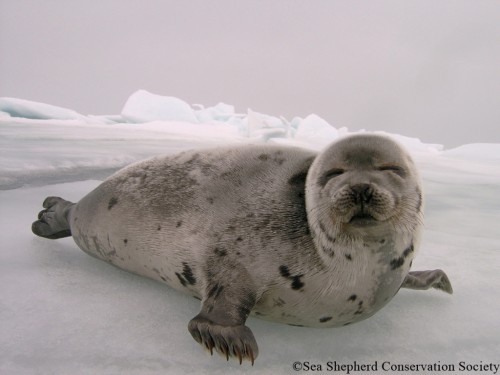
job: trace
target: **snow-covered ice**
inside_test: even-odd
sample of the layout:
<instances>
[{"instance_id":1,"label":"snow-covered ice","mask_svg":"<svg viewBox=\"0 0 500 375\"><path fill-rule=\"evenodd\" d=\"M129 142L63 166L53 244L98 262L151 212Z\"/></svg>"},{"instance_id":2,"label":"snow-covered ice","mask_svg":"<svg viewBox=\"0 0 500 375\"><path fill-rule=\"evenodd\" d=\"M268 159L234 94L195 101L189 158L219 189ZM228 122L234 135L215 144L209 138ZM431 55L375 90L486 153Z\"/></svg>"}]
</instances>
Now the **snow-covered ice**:
<instances>
[{"instance_id":1,"label":"snow-covered ice","mask_svg":"<svg viewBox=\"0 0 500 375\"><path fill-rule=\"evenodd\" d=\"M187 103L180 99L173 97L167 97L153 94L143 90L139 90L129 97L122 111L121 115L126 122L139 123L149 122L157 120L166 121L183 121L196 123L198 120L192 107Z\"/></svg>"},{"instance_id":2,"label":"snow-covered ice","mask_svg":"<svg viewBox=\"0 0 500 375\"><path fill-rule=\"evenodd\" d=\"M186 322L198 312L199 302L158 283L116 269L83 253L71 239L52 241L36 237L31 233L30 226L47 195L58 195L75 202L113 171L131 162L159 153L173 153L184 149L253 142L271 142L319 149L336 137L350 133L346 128L335 128L316 115L289 120L252 111L236 114L233 106L221 103L213 107L190 106L179 99L170 101L168 112L161 112L163 98L141 91L134 107L128 102L121 114L106 116L81 115L74 111L44 104L9 98L0 99L0 364L0 374L231 374L236 373L291 374L294 361L305 361L325 367L327 362L371 364L378 360L379 368L384 360L396 364L453 364L457 373L461 373L459 363L476 364L500 363L500 271L500 148L499 144L466 145L450 150L401 135L392 135L409 148L421 170L425 192L425 231L421 248L412 269L445 269L456 291L452 296L436 291L401 290L391 303L373 317L352 326L330 329L298 328L250 318L248 322L258 341L260 354L254 367L209 357L189 335Z\"/></svg>"}]
</instances>

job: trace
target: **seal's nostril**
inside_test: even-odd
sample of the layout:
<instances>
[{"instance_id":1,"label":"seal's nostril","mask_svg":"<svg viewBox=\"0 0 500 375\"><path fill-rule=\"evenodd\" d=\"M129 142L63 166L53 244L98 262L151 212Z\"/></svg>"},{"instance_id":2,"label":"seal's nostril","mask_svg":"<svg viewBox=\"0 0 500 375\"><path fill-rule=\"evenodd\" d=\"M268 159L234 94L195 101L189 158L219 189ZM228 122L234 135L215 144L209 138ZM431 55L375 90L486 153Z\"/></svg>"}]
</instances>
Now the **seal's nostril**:
<instances>
[{"instance_id":1,"label":"seal's nostril","mask_svg":"<svg viewBox=\"0 0 500 375\"><path fill-rule=\"evenodd\" d=\"M356 202L361 202L366 203L370 201L372 197L373 193L373 189L371 185L366 183L358 183L360 184L353 185L350 187L356 199Z\"/></svg>"}]
</instances>

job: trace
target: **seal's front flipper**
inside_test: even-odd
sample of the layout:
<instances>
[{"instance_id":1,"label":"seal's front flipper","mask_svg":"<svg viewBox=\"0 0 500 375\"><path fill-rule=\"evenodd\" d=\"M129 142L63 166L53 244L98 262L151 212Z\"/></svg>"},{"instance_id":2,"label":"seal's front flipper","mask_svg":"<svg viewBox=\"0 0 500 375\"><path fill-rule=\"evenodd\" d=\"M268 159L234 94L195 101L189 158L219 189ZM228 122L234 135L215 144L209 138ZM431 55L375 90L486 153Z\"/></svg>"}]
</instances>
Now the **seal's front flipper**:
<instances>
[{"instance_id":1,"label":"seal's front flipper","mask_svg":"<svg viewBox=\"0 0 500 375\"><path fill-rule=\"evenodd\" d=\"M444 271L440 270L429 270L427 271L419 271L409 272L401 287L404 288L422 290L426 290L432 287L433 288L442 290L452 295L453 291L450 281Z\"/></svg>"},{"instance_id":2,"label":"seal's front flipper","mask_svg":"<svg viewBox=\"0 0 500 375\"><path fill-rule=\"evenodd\" d=\"M56 239L71 236L71 232L69 222L69 215L71 210L75 205L75 204L58 197L49 197L44 200L43 205L45 209L39 212L38 216L38 220L32 223L32 232L39 236L50 239Z\"/></svg>"},{"instance_id":3,"label":"seal's front flipper","mask_svg":"<svg viewBox=\"0 0 500 375\"><path fill-rule=\"evenodd\" d=\"M249 285L251 281L245 284L245 278L237 280L231 277L218 280L209 280L202 303L201 312L189 322L188 328L194 339L213 354L213 348L228 360L232 357L238 358L240 365L244 359L249 360L253 364L258 355L258 347L252 331L244 324L256 302L255 294Z\"/></svg>"},{"instance_id":4,"label":"seal's front flipper","mask_svg":"<svg viewBox=\"0 0 500 375\"><path fill-rule=\"evenodd\" d=\"M258 347L255 339L250 329L244 325L232 326L227 326L218 324L200 314L190 321L189 326L189 330L194 339L213 354L213 348L228 360L232 357L238 358L240 365L243 359L249 360L253 365L258 353Z\"/></svg>"}]
</instances>

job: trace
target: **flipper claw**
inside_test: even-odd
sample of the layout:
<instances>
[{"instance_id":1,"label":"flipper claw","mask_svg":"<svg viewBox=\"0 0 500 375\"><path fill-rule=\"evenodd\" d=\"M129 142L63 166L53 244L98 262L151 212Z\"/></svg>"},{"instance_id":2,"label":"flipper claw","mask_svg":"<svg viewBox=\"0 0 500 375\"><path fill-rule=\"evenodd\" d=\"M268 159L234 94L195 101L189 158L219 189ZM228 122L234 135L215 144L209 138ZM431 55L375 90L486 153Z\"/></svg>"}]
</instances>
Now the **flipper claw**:
<instances>
[{"instance_id":1,"label":"flipper claw","mask_svg":"<svg viewBox=\"0 0 500 375\"><path fill-rule=\"evenodd\" d=\"M188 327L191 334L196 341L206 348L213 354L214 347L216 351L228 360L232 357L236 358L241 365L244 359L251 362L253 366L258 353L258 346L252 333L248 327L244 326L225 326L219 325L205 318L200 317L196 317L191 320Z\"/></svg>"}]
</instances>

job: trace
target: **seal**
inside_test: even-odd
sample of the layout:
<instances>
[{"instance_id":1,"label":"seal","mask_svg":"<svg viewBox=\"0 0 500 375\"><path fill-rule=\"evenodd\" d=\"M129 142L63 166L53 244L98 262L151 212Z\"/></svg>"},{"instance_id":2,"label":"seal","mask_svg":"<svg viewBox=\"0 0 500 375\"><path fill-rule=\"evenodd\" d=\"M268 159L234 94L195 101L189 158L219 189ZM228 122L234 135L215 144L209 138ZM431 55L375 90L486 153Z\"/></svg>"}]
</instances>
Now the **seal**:
<instances>
[{"instance_id":1,"label":"seal","mask_svg":"<svg viewBox=\"0 0 500 375\"><path fill-rule=\"evenodd\" d=\"M342 326L365 319L381 309L402 288L423 289L436 288L452 294L450 281L442 270L409 272L418 247L423 224L421 183L415 165L406 151L391 138L373 134L359 134L339 139L318 154L298 148L268 145L256 145L189 151L173 156L161 156L131 165L111 176L76 204L57 197L48 197L31 229L36 235L52 239L71 236L83 251L125 270L163 282L201 300L201 312L188 323L188 330L196 341L213 353L214 349L224 356L253 362L258 355L258 348L253 332L244 324L251 313L257 317L292 325L320 327Z\"/></svg>"}]
</instances>

